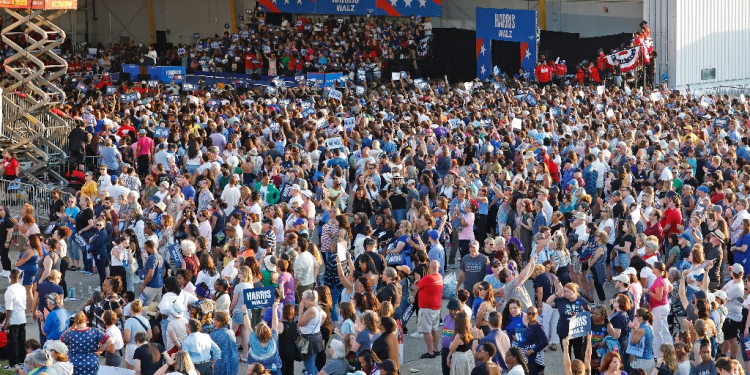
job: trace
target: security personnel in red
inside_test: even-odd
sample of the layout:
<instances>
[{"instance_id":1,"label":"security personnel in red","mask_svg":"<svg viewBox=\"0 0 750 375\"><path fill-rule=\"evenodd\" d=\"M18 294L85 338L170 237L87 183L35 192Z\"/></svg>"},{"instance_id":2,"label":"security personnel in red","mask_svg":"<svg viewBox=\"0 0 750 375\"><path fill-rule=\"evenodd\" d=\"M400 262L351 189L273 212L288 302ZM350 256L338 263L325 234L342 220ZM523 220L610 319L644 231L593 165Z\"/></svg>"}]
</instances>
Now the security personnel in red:
<instances>
[{"instance_id":1,"label":"security personnel in red","mask_svg":"<svg viewBox=\"0 0 750 375\"><path fill-rule=\"evenodd\" d=\"M577 66L577 71L575 75L575 82L579 84L584 84L585 74L585 73L582 66L580 65Z\"/></svg>"},{"instance_id":2,"label":"security personnel in red","mask_svg":"<svg viewBox=\"0 0 750 375\"><path fill-rule=\"evenodd\" d=\"M589 81L590 82L594 83L599 84L601 80L600 81L599 71L592 61L590 62L587 70L587 74Z\"/></svg>"},{"instance_id":3,"label":"security personnel in red","mask_svg":"<svg viewBox=\"0 0 750 375\"><path fill-rule=\"evenodd\" d=\"M565 76L567 72L567 66L565 60L560 60L559 63L558 63L554 65L555 69L555 76L556 82L558 86L562 87L565 80Z\"/></svg>"},{"instance_id":4,"label":"security personnel in red","mask_svg":"<svg viewBox=\"0 0 750 375\"><path fill-rule=\"evenodd\" d=\"M598 51L597 65L598 73L606 80L611 77L611 72L612 68L609 64L606 58L604 51L600 48Z\"/></svg>"},{"instance_id":5,"label":"security personnel in red","mask_svg":"<svg viewBox=\"0 0 750 375\"><path fill-rule=\"evenodd\" d=\"M536 67L535 72L536 77L538 82L542 84L547 84L549 83L551 79L552 71L549 67L548 65L543 62Z\"/></svg>"}]
</instances>

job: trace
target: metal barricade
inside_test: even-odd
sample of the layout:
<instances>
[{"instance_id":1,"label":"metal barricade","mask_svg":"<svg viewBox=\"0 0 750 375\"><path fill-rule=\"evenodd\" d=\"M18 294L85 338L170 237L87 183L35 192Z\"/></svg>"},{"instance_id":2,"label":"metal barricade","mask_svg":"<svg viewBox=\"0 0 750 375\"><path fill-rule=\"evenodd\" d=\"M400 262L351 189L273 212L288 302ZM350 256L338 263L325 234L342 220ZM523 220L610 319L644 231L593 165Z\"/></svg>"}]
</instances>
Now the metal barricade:
<instances>
[{"instance_id":1,"label":"metal barricade","mask_svg":"<svg viewBox=\"0 0 750 375\"><path fill-rule=\"evenodd\" d=\"M40 186L2 179L0 179L0 205L4 206L8 215L12 217L19 217L24 204L29 203L34 207L34 217L41 230L43 225L48 222L50 210L54 204L52 196L52 189ZM73 195L63 191L61 198L64 202Z\"/></svg>"}]
</instances>

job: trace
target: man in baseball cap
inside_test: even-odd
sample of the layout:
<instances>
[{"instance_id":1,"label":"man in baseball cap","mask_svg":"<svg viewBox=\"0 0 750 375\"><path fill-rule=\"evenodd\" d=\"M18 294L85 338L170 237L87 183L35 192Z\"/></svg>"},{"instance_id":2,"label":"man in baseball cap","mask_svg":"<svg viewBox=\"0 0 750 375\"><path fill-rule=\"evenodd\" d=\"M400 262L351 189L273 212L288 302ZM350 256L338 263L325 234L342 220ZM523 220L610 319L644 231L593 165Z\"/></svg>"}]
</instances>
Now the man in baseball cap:
<instances>
[{"instance_id":1,"label":"man in baseball cap","mask_svg":"<svg viewBox=\"0 0 750 375\"><path fill-rule=\"evenodd\" d=\"M742 319L742 300L744 300L744 267L738 263L734 263L730 268L731 280L727 283L723 289L716 292L714 295L725 301L725 305L727 309L727 314L722 329L724 336L725 343L722 347L722 354L731 358L736 358L740 347L739 335L744 332L744 328L741 323Z\"/></svg>"},{"instance_id":2,"label":"man in baseball cap","mask_svg":"<svg viewBox=\"0 0 750 375\"><path fill-rule=\"evenodd\" d=\"M433 229L428 231L429 240L430 244L427 255L430 260L436 260L440 266L439 273L444 277L445 267L445 251L443 246L439 242L440 233L436 230Z\"/></svg>"}]
</instances>

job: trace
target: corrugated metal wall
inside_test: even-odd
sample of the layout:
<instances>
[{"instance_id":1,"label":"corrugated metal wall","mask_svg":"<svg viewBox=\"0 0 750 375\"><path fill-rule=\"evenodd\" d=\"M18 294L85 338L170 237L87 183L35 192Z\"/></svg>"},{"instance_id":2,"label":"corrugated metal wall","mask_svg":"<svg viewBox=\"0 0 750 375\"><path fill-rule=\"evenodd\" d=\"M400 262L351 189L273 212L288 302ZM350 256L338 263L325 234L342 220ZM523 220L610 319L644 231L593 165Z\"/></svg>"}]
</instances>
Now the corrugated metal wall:
<instances>
[{"instance_id":1,"label":"corrugated metal wall","mask_svg":"<svg viewBox=\"0 0 750 375\"><path fill-rule=\"evenodd\" d=\"M651 26L656 49L660 55L658 59L658 77L665 73L669 74L669 83L671 87L683 88L688 84L693 88L708 88L722 86L741 86L750 83L750 72L746 62L750 54L750 0L644 0L644 18L648 20ZM716 68L716 79L701 80L701 70Z\"/></svg>"}]
</instances>

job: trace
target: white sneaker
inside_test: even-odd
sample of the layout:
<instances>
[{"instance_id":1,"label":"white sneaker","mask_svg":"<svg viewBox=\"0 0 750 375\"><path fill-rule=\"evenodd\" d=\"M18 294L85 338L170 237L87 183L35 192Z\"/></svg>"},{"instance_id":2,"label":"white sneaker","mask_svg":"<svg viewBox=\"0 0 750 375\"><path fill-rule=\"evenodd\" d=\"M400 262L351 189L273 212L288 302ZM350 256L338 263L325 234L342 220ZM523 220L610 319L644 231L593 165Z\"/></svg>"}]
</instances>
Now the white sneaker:
<instances>
[{"instance_id":1,"label":"white sneaker","mask_svg":"<svg viewBox=\"0 0 750 375\"><path fill-rule=\"evenodd\" d=\"M10 271L3 271L0 273L0 277L9 277L10 275Z\"/></svg>"},{"instance_id":2,"label":"white sneaker","mask_svg":"<svg viewBox=\"0 0 750 375\"><path fill-rule=\"evenodd\" d=\"M415 333L410 334L410 337L415 338L423 338L423 333L417 332L413 332Z\"/></svg>"}]
</instances>

